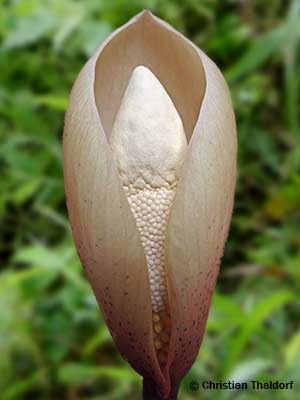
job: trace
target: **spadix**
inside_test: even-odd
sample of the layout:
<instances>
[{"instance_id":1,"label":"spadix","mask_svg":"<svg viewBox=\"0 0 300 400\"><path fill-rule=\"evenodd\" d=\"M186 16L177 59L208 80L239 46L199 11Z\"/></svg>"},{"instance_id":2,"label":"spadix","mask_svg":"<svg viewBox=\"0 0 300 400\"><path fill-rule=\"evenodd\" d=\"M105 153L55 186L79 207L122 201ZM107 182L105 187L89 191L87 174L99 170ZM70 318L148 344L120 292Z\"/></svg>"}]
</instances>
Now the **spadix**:
<instances>
[{"instance_id":1,"label":"spadix","mask_svg":"<svg viewBox=\"0 0 300 400\"><path fill-rule=\"evenodd\" d=\"M187 143L182 122L172 101L159 81L147 67L139 66L133 72L121 103L112 131L110 142L117 165L121 180L133 213L143 246L147 262L149 281L151 291L153 318L154 344L161 367L165 366L168 354L168 348L171 326L166 277L166 232L168 219L185 155L187 147Z\"/></svg>"}]
</instances>

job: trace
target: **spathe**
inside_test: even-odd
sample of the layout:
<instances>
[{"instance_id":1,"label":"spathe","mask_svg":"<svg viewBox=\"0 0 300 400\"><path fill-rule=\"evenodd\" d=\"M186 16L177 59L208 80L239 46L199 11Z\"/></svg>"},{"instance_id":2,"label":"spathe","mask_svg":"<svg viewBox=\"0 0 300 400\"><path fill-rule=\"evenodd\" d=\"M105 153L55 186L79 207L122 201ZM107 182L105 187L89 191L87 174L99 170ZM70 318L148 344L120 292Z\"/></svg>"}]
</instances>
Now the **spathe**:
<instances>
[{"instance_id":1,"label":"spathe","mask_svg":"<svg viewBox=\"0 0 300 400\"><path fill-rule=\"evenodd\" d=\"M64 174L69 215L77 249L105 319L120 352L143 377L146 383L145 399L150 386L163 398L176 398L179 382L191 366L199 350L206 323L210 302L231 217L236 170L236 132L234 116L227 86L220 72L215 65L202 51L164 22L145 11L114 32L105 40L80 73L74 85L66 118L63 142ZM157 360L153 342L151 300L146 261L137 229L117 172L108 141L121 99L131 73L137 65L145 65L154 72L166 89L180 114L189 143L169 222L166 248L168 260L166 270L172 325L171 339L167 367L163 373Z\"/></svg>"}]
</instances>

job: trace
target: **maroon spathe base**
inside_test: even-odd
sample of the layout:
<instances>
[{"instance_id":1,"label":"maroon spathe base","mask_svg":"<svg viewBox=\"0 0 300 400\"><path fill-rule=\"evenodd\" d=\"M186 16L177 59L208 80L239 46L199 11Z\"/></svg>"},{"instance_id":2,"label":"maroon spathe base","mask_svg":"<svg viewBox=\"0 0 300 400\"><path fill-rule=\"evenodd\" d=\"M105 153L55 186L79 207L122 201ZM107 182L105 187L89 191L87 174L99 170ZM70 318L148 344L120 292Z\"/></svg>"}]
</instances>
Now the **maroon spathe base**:
<instances>
[{"instance_id":1,"label":"maroon spathe base","mask_svg":"<svg viewBox=\"0 0 300 400\"><path fill-rule=\"evenodd\" d=\"M177 400L178 393L179 389L179 385L175 387L173 385L172 387L170 395L167 397L161 397L161 395L157 392L155 383L152 381L144 379L143 382L143 400Z\"/></svg>"}]
</instances>

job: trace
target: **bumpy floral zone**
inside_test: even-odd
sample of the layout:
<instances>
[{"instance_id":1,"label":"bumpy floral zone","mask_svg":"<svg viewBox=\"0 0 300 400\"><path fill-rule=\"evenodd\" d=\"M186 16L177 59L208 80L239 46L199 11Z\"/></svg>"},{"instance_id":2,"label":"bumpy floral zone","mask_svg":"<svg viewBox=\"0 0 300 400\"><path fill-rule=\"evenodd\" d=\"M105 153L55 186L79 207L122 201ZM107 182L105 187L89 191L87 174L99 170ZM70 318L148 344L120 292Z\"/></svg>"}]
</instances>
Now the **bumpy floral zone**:
<instances>
[{"instance_id":1,"label":"bumpy floral zone","mask_svg":"<svg viewBox=\"0 0 300 400\"><path fill-rule=\"evenodd\" d=\"M140 235L141 241L143 245L146 257L151 291L153 316L152 314L154 338L154 344L160 364L162 366L166 365L171 327L170 314L168 304L168 298L165 265L166 255L165 244L167 225L172 203L174 198L177 183L175 180L170 183L164 180L163 187L156 188L155 182L147 183L141 177L133 183L129 183L127 179L123 182L123 186L128 198Z\"/></svg>"}]
</instances>

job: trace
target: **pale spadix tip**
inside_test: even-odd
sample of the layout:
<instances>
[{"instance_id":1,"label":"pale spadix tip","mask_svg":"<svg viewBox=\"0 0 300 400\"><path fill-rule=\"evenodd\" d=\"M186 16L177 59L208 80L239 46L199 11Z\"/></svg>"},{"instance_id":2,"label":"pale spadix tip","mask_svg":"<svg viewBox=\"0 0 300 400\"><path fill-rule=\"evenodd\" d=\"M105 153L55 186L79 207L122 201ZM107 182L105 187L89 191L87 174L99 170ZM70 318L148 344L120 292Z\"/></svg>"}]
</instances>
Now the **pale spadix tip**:
<instances>
[{"instance_id":1,"label":"pale spadix tip","mask_svg":"<svg viewBox=\"0 0 300 400\"><path fill-rule=\"evenodd\" d=\"M134 180L137 176L137 171L143 171L154 177L157 173L166 180L171 175L177 175L185 156L187 143L181 119L172 101L161 83L149 69L143 66L139 66L134 69L123 97L112 130L110 142L114 155L118 162L119 170Z\"/></svg>"}]
</instances>

